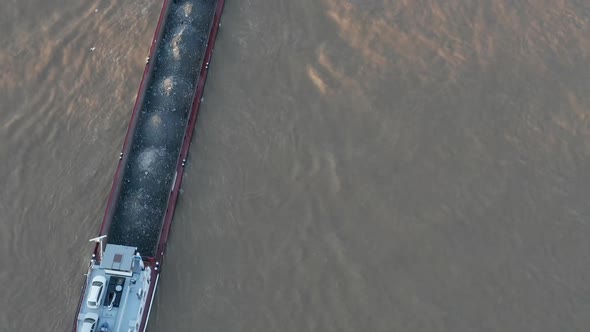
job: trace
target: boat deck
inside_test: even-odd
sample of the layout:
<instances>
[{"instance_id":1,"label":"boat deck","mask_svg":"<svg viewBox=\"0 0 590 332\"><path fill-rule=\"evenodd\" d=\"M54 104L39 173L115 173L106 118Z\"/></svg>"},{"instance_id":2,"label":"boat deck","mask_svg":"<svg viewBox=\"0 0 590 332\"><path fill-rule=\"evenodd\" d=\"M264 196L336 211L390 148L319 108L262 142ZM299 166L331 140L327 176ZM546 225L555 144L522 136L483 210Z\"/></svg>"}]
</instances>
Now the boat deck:
<instances>
[{"instance_id":1,"label":"boat deck","mask_svg":"<svg viewBox=\"0 0 590 332\"><path fill-rule=\"evenodd\" d=\"M216 9L217 0L180 0L172 2L165 21L162 38L154 54L154 67L139 113L136 128L132 135L130 151L122 170L123 178L120 192L116 201L107 243L136 247L142 256L154 256L156 251L170 194L177 173L176 168L188 121L213 19Z\"/></svg>"},{"instance_id":2,"label":"boat deck","mask_svg":"<svg viewBox=\"0 0 590 332\"><path fill-rule=\"evenodd\" d=\"M140 257L135 255L135 248L116 245L107 245L103 260L98 264L92 264L89 268L87 282L87 289L90 289L90 283L100 277L107 282L101 288L96 299L98 303L96 308L90 307L86 304L88 299L93 295L87 294L82 303L77 319L78 330L82 330L82 323L95 314L95 331L138 331L141 323L141 319L147 304L147 295L151 281L151 269L143 265Z\"/></svg>"}]
</instances>

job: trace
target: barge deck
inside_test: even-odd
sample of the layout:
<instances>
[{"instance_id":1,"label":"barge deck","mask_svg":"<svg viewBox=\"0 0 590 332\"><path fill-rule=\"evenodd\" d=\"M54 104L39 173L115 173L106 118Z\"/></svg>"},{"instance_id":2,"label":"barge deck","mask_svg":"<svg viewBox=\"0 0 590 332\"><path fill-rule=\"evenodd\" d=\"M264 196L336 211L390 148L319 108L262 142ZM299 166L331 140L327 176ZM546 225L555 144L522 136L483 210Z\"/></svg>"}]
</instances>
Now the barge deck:
<instances>
[{"instance_id":1,"label":"barge deck","mask_svg":"<svg viewBox=\"0 0 590 332\"><path fill-rule=\"evenodd\" d=\"M138 115L137 126L131 139L131 147L124 166L121 191L116 203L107 243L135 246L142 255L151 257L155 255L165 213L176 172L176 167L187 125L202 62L205 55L210 27L215 7L215 1L186 1L179 5L174 4L164 27L162 39L156 50L154 70L146 90L146 94Z\"/></svg>"}]
</instances>

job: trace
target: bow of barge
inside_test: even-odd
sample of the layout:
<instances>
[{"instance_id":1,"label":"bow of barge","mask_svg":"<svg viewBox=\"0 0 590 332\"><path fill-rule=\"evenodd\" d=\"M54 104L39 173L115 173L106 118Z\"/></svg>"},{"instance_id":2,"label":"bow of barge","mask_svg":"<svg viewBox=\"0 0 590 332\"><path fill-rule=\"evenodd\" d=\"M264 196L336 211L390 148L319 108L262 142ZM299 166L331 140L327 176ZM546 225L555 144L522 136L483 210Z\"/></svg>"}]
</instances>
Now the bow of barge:
<instances>
[{"instance_id":1,"label":"bow of barge","mask_svg":"<svg viewBox=\"0 0 590 332\"><path fill-rule=\"evenodd\" d=\"M120 157L98 237L90 241L97 241L85 278L73 327L74 331L98 331L102 332L121 331L145 331L159 278L186 160L200 104L225 0L164 0L163 4Z\"/></svg>"}]
</instances>

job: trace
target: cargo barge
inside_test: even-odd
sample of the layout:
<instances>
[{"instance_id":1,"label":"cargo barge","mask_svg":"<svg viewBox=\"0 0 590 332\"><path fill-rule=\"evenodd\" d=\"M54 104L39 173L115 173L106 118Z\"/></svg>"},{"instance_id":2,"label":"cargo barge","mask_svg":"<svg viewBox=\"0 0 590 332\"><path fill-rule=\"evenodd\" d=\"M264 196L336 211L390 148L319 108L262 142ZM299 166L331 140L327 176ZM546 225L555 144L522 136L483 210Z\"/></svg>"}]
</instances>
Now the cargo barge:
<instances>
[{"instance_id":1,"label":"cargo barge","mask_svg":"<svg viewBox=\"0 0 590 332\"><path fill-rule=\"evenodd\" d=\"M128 332L145 331L161 271L169 233L182 180L184 168L200 104L224 5L224 0L164 0L156 29L123 145L105 212L98 236L90 241L96 242L82 289L79 303L73 325L73 331Z\"/></svg>"}]
</instances>

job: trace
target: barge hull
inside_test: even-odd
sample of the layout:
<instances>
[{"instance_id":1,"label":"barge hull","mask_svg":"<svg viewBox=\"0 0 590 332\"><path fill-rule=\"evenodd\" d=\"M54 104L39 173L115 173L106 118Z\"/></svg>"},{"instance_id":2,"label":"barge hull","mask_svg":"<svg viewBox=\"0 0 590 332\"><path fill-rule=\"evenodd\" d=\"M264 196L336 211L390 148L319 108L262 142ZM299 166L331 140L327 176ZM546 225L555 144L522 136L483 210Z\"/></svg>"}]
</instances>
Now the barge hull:
<instances>
[{"instance_id":1,"label":"barge hull","mask_svg":"<svg viewBox=\"0 0 590 332\"><path fill-rule=\"evenodd\" d=\"M185 164L195 125L212 56L213 48L218 31L225 0L164 0L156 29L151 43L148 61L144 70L107 203L99 235L107 235L108 243L138 247L146 265L152 267L151 278L152 282L146 295L150 307L142 315L140 331L145 331L157 285L183 176ZM196 41L176 38L181 30L200 38L194 30L202 30L204 23L208 32L197 42L202 44L201 54L192 54L183 49L183 43L190 44ZM187 4L194 9L211 9L207 22L192 22L190 17L182 18L183 12L182 6ZM159 159L146 158L146 149L149 156L162 157L156 152L164 150L167 154L159 173L151 174L148 166ZM146 195L155 195L150 188L159 193L158 200L133 201L131 193L141 191ZM139 218L131 212L135 208L151 204L152 213L143 215ZM150 125L166 124L165 131L146 131ZM84 283L76 317L83 303L86 283ZM154 134L164 134L166 139L159 141L153 138ZM94 257L100 257L98 243L94 250ZM176 99L179 105L167 104L168 99ZM178 60L176 64L169 62L170 56ZM176 81L174 75L186 75ZM189 31L192 23L197 24L193 31ZM180 18L180 25L172 26L168 23L178 23ZM150 229L149 234L142 233L146 228ZM163 119L171 113L177 115ZM169 143L173 146L160 146Z\"/></svg>"}]
</instances>

